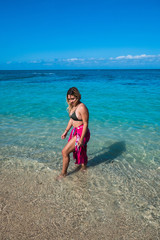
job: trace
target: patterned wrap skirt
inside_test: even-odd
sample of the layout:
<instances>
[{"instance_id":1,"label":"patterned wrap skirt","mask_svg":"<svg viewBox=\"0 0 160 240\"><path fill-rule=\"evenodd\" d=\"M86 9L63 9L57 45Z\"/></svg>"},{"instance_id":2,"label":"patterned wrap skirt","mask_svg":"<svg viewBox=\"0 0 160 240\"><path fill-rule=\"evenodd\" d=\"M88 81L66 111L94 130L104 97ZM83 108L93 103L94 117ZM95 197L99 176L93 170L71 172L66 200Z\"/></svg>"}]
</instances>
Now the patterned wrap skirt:
<instances>
[{"instance_id":1,"label":"patterned wrap skirt","mask_svg":"<svg viewBox=\"0 0 160 240\"><path fill-rule=\"evenodd\" d=\"M76 136L75 149L73 153L73 157L76 161L75 160L75 164L84 164L86 165L88 161L87 150L87 144L90 138L90 132L88 128L86 135L85 133L85 136L83 141L83 145L79 147L78 146L77 144L79 140L81 137L83 129L83 125L78 126L80 127L74 128L73 128L71 132L69 137L68 142L75 136Z\"/></svg>"}]
</instances>

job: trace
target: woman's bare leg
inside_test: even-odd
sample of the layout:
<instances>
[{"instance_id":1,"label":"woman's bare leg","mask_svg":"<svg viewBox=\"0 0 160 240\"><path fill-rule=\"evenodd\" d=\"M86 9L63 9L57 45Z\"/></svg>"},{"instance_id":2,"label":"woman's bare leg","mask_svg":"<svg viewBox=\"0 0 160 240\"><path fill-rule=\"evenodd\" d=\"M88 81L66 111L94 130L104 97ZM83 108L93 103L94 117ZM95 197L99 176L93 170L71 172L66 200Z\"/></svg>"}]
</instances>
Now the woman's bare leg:
<instances>
[{"instance_id":1,"label":"woman's bare leg","mask_svg":"<svg viewBox=\"0 0 160 240\"><path fill-rule=\"evenodd\" d=\"M87 165L85 164L81 164L81 170L84 171L87 169Z\"/></svg>"},{"instance_id":2,"label":"woman's bare leg","mask_svg":"<svg viewBox=\"0 0 160 240\"><path fill-rule=\"evenodd\" d=\"M67 175L67 170L69 165L70 159L70 158L69 154L75 150L75 148L76 136L74 136L66 145L63 149L62 151L63 161L63 165L61 175L62 177Z\"/></svg>"}]
</instances>

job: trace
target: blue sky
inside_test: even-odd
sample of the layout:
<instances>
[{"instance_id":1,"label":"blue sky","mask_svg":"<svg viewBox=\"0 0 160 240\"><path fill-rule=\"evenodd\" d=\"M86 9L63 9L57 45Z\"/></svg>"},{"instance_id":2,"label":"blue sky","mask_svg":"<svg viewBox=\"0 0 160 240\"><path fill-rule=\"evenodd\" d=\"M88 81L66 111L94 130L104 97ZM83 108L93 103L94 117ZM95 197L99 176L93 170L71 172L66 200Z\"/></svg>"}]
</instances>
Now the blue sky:
<instances>
[{"instance_id":1,"label":"blue sky","mask_svg":"<svg viewBox=\"0 0 160 240\"><path fill-rule=\"evenodd\" d=\"M1 2L0 13L0 27L1 31L0 42L0 69L84 69L91 68L95 69L100 68L106 69L141 68L160 68L160 0L146 1L138 0L114 0L110 1L106 0L44 0L20 0L6 0Z\"/></svg>"}]
</instances>

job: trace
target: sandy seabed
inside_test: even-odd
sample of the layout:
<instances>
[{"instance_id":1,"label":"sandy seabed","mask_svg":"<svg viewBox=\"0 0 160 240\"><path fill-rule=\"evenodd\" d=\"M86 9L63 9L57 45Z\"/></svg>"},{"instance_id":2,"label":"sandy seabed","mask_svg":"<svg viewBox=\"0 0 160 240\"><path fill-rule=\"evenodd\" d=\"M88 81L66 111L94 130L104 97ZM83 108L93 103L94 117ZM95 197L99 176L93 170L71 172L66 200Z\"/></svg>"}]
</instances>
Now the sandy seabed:
<instances>
[{"instance_id":1,"label":"sandy seabed","mask_svg":"<svg viewBox=\"0 0 160 240\"><path fill-rule=\"evenodd\" d=\"M145 218L142 212L144 205L137 209L131 208L129 204L121 193L107 185L107 191L100 187L102 183L100 177L98 182L94 181L95 170L88 169L85 173L79 171L72 174L60 181L55 181L58 171L52 170L43 166L43 164L37 163L37 166L31 162L24 162L20 160L9 160L2 162L0 180L0 187L1 191L0 200L0 240L30 240L28 239L43 240L63 240L67 239L72 240L82 240L86 239L93 240L135 240L156 240L160 239L159 217L157 211L154 215L154 222L152 216L155 209L150 209L145 211ZM114 167L111 164L110 168Z\"/></svg>"}]
</instances>

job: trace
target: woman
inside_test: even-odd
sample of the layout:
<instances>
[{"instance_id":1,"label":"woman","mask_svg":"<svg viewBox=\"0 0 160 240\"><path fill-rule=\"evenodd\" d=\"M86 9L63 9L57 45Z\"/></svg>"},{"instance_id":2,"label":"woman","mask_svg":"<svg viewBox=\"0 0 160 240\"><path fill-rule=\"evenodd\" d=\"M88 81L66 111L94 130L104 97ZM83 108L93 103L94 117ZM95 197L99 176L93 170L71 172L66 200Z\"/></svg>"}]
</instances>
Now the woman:
<instances>
[{"instance_id":1,"label":"woman","mask_svg":"<svg viewBox=\"0 0 160 240\"><path fill-rule=\"evenodd\" d=\"M67 98L68 107L70 119L66 128L64 132L61 137L61 139L65 139L67 135L68 132L72 126L74 127L71 132L68 142L62 151L63 160L63 164L62 171L58 178L62 178L66 176L68 167L69 166L70 158L69 154L73 151L73 158L76 159L75 165L76 164L77 164L81 165L81 169L84 170L86 169L87 161L88 161L87 152L87 142L89 141L90 137L90 133L88 127L89 114L88 111L87 107L81 102L80 103L81 97L81 96L77 88L73 87L68 90L66 98Z\"/></svg>"}]
</instances>

